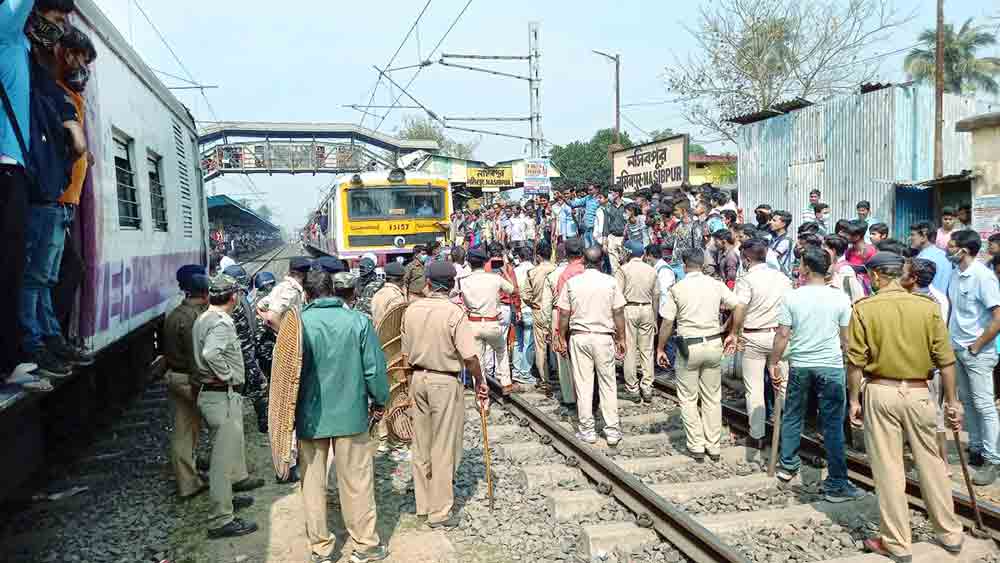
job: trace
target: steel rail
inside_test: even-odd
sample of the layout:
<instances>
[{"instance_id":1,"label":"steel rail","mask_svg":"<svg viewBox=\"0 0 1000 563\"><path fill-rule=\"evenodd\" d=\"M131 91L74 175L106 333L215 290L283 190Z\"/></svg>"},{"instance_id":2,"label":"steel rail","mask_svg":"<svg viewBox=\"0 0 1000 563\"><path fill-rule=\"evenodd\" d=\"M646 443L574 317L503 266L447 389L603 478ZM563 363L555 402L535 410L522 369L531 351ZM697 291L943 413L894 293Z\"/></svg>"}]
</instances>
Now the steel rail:
<instances>
[{"instance_id":1,"label":"steel rail","mask_svg":"<svg viewBox=\"0 0 1000 563\"><path fill-rule=\"evenodd\" d=\"M260 257L271 251L266 251L254 258L240 263L242 267L251 263L262 262L261 266L257 268L251 273L249 273L249 277L251 280L274 260L284 251L289 247L291 243L286 243L279 246L279 248L265 260L261 260Z\"/></svg>"},{"instance_id":2,"label":"steel rail","mask_svg":"<svg viewBox=\"0 0 1000 563\"><path fill-rule=\"evenodd\" d=\"M854 450L846 450L846 458L849 477L858 484L869 490L875 490L873 472L867 455ZM980 497L977 502L984 525L995 541L1000 541L1000 505L985 500ZM966 527L973 529L977 526L971 499L966 493L953 489L952 495L957 515ZM746 412L738 408L722 403L723 417L730 423L730 428L736 428L742 432L749 433L749 418ZM926 512L919 480L907 475L905 487L909 506ZM825 449L822 442L812 437L802 434L800 448L816 459L825 461ZM676 385L658 378L654 378L654 386L676 398ZM766 427L773 431L772 421L766 421Z\"/></svg>"},{"instance_id":3,"label":"steel rail","mask_svg":"<svg viewBox=\"0 0 1000 563\"><path fill-rule=\"evenodd\" d=\"M502 396L500 383L491 377L487 378L496 400L511 410L522 422L536 431L542 438L542 442L552 446L567 458L567 463L580 469L586 475L598 484L598 490L606 494L611 494L637 515L637 523L641 526L650 527L687 557L698 563L747 563L746 558L688 515L658 495L633 475L621 468L602 453L578 440L573 433L517 395Z\"/></svg>"}]
</instances>

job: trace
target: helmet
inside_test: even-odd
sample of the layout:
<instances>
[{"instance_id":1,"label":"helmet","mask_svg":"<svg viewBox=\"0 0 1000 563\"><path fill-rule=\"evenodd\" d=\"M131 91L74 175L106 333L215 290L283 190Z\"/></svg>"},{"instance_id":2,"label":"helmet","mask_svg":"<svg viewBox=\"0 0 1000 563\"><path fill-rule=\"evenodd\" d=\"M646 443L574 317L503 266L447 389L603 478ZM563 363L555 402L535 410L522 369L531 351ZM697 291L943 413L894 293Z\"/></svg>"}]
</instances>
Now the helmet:
<instances>
[{"instance_id":1,"label":"helmet","mask_svg":"<svg viewBox=\"0 0 1000 563\"><path fill-rule=\"evenodd\" d=\"M255 289L260 290L270 287L276 284L276 279L273 273L265 271L257 274L254 279L254 285Z\"/></svg>"},{"instance_id":2,"label":"helmet","mask_svg":"<svg viewBox=\"0 0 1000 563\"><path fill-rule=\"evenodd\" d=\"M375 269L375 263L369 258L365 257L360 261L359 266L359 273L361 277L365 277L373 273Z\"/></svg>"},{"instance_id":3,"label":"helmet","mask_svg":"<svg viewBox=\"0 0 1000 563\"><path fill-rule=\"evenodd\" d=\"M231 265L224 269L223 273L228 275L234 278L241 289L248 290L250 282L249 276L243 267L238 265Z\"/></svg>"}]
</instances>

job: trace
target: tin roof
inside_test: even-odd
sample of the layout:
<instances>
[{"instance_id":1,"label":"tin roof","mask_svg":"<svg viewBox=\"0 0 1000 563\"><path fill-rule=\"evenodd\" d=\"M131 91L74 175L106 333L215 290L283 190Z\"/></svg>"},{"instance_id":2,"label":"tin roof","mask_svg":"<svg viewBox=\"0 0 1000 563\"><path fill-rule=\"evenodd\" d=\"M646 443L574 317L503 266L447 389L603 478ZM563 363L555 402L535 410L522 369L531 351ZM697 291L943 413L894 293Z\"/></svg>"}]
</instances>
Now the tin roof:
<instances>
[{"instance_id":1,"label":"tin roof","mask_svg":"<svg viewBox=\"0 0 1000 563\"><path fill-rule=\"evenodd\" d=\"M794 99L772 105L770 108L741 115L726 119L725 121L742 125L746 125L793 112L813 105L813 103L801 97L796 97Z\"/></svg>"}]
</instances>

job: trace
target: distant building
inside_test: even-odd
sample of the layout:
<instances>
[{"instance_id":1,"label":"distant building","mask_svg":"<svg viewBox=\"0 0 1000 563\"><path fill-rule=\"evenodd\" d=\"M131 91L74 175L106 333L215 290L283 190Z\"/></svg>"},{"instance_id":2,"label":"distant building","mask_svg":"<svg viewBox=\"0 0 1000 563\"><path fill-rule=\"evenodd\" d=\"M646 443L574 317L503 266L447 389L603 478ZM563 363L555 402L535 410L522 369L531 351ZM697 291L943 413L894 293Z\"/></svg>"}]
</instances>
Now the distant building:
<instances>
[{"instance_id":1,"label":"distant building","mask_svg":"<svg viewBox=\"0 0 1000 563\"><path fill-rule=\"evenodd\" d=\"M707 154L703 155L697 155L691 154L689 158L689 171L688 184L697 185L708 183L718 187L736 184L737 176L737 156L728 154L716 155Z\"/></svg>"}]
</instances>

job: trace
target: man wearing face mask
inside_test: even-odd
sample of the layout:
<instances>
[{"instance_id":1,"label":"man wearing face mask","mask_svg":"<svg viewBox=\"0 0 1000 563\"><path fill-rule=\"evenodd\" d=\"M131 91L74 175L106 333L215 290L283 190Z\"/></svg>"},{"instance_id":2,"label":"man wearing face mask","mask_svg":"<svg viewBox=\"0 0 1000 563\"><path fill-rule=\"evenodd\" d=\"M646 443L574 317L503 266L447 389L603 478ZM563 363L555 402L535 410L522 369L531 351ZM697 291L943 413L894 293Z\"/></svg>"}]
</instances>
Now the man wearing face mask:
<instances>
[{"instance_id":1,"label":"man wearing face mask","mask_svg":"<svg viewBox=\"0 0 1000 563\"><path fill-rule=\"evenodd\" d=\"M1000 328L1000 289L995 275L981 262L975 259L982 245L981 236L976 231L964 230L953 234L948 244L947 257L955 267L948 288L948 297L952 307L948 328L951 338L951 345L957 359L956 366L959 395L963 403L969 435L970 460L973 465L982 466L973 478L975 485L986 486L994 482L1000 469L1000 454L997 443L1000 432L1000 423L994 397L992 371L997 362L995 339Z\"/></svg>"},{"instance_id":2,"label":"man wearing face mask","mask_svg":"<svg viewBox=\"0 0 1000 563\"><path fill-rule=\"evenodd\" d=\"M407 296L408 302L412 302L422 297L425 286L424 272L425 264L428 260L429 256L425 246L421 245L415 245L413 251L413 258L410 263L406 266L403 277L403 284L407 291Z\"/></svg>"}]
</instances>

